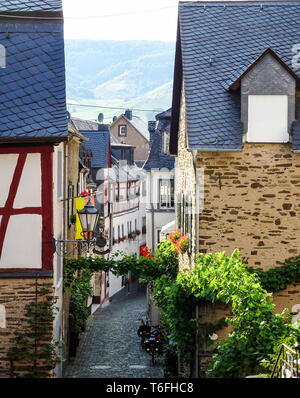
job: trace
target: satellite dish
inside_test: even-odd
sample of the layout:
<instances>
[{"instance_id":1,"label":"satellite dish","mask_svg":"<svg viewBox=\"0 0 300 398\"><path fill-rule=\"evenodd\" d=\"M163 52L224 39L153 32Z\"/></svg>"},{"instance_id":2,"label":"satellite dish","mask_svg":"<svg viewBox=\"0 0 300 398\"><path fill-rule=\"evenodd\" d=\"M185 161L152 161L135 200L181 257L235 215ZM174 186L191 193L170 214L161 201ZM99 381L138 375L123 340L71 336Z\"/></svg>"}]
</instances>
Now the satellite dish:
<instances>
[{"instance_id":1,"label":"satellite dish","mask_svg":"<svg viewBox=\"0 0 300 398\"><path fill-rule=\"evenodd\" d=\"M103 113L100 113L98 116L98 121L99 123L103 123L104 117Z\"/></svg>"},{"instance_id":2,"label":"satellite dish","mask_svg":"<svg viewBox=\"0 0 300 398\"><path fill-rule=\"evenodd\" d=\"M66 114L67 112L67 119L71 119L71 115L70 112L67 111Z\"/></svg>"}]
</instances>

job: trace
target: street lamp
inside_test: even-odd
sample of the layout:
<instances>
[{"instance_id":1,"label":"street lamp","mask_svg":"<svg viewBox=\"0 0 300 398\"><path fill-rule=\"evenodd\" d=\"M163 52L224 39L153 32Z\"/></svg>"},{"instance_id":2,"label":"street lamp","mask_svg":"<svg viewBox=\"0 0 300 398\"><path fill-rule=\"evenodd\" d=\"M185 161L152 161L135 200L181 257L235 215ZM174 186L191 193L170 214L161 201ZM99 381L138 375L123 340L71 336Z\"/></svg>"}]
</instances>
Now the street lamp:
<instances>
[{"instance_id":1,"label":"street lamp","mask_svg":"<svg viewBox=\"0 0 300 398\"><path fill-rule=\"evenodd\" d=\"M97 228L99 217L100 219L100 214L97 210L92 204L89 197L88 203L84 206L85 207L81 210L77 210L77 211L82 229L83 230L82 234L83 238L86 232L87 234L87 240L90 240L89 239L97 234L96 228Z\"/></svg>"},{"instance_id":2,"label":"street lamp","mask_svg":"<svg viewBox=\"0 0 300 398\"><path fill-rule=\"evenodd\" d=\"M96 246L102 249L107 245L107 240L103 237L104 229L104 217L101 216L99 211L92 205L90 198L82 210L77 210L78 215L82 230L81 235L83 238L83 240L54 240L54 252L57 251L57 244L60 243L79 243L87 244L88 250L89 252L90 248L91 243L93 247L93 252L97 254L105 254L110 251L109 249L105 251L97 251Z\"/></svg>"}]
</instances>

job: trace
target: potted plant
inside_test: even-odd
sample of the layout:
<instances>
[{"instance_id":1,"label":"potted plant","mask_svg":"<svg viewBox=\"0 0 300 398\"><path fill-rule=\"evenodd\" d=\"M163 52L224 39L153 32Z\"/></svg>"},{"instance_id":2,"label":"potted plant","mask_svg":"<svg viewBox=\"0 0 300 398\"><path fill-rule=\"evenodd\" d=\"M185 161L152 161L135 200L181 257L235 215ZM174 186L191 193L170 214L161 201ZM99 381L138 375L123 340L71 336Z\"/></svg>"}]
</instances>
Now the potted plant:
<instances>
[{"instance_id":1,"label":"potted plant","mask_svg":"<svg viewBox=\"0 0 300 398\"><path fill-rule=\"evenodd\" d=\"M89 196L89 192L85 190L81 192L80 195L81 197L85 197Z\"/></svg>"}]
</instances>

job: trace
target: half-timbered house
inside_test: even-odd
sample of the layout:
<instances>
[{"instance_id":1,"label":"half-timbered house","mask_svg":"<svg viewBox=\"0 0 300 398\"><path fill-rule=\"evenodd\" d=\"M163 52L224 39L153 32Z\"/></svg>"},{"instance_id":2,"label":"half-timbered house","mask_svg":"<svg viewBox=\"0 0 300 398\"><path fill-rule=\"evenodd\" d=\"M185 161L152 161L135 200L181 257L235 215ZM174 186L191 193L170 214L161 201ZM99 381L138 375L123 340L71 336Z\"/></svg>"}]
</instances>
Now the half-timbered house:
<instances>
[{"instance_id":1,"label":"half-timbered house","mask_svg":"<svg viewBox=\"0 0 300 398\"><path fill-rule=\"evenodd\" d=\"M10 364L6 356L15 332L24 330L24 313L26 304L36 300L37 291L46 283L53 286L53 296L57 296L57 305L59 309L53 324L53 337L58 340L62 337L62 278L63 271L62 258L53 252L53 239L62 240L63 232L63 213L65 145L68 135L65 101L65 75L62 0L26 0L18 2L8 0L0 3L0 45L5 59L1 61L0 76L0 233L0 304L2 309L0 317L0 377L7 377L11 374Z\"/></svg>"}]
</instances>

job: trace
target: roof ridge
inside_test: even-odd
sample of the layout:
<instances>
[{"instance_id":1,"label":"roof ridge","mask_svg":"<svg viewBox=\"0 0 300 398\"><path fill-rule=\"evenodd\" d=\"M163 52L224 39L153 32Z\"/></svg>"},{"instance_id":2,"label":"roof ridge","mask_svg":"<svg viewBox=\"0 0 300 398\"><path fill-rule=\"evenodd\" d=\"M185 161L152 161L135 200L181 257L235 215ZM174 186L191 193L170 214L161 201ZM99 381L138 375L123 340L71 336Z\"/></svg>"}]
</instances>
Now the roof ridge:
<instances>
[{"instance_id":1,"label":"roof ridge","mask_svg":"<svg viewBox=\"0 0 300 398\"><path fill-rule=\"evenodd\" d=\"M268 5L268 6L272 5L276 6L280 5L283 6L300 5L300 0L287 0L289 1L281 0L240 0L224 1L220 0L216 1L209 1L205 0L207 1L179 1L179 6L182 5L197 6L204 5L208 5L212 7L222 6L226 5L235 6L241 6L248 5L246 6L253 5L251 6L264 5Z\"/></svg>"}]
</instances>

